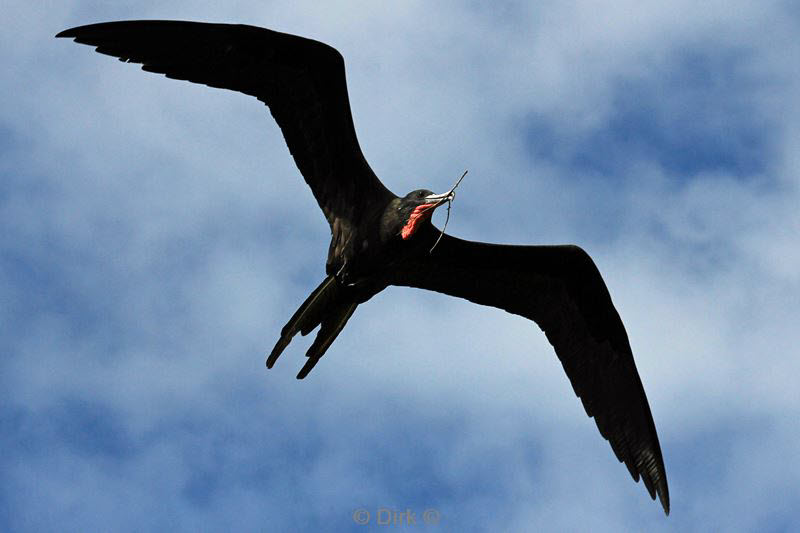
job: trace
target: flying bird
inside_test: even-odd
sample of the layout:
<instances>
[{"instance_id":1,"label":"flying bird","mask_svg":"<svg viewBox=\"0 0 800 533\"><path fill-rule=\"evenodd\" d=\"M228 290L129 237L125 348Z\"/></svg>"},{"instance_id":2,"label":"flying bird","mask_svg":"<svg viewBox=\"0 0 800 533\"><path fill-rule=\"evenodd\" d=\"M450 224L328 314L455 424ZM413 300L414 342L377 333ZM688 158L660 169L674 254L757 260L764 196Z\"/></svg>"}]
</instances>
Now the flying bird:
<instances>
[{"instance_id":1,"label":"flying bird","mask_svg":"<svg viewBox=\"0 0 800 533\"><path fill-rule=\"evenodd\" d=\"M320 360L359 305L390 285L432 290L517 314L534 321L546 334L587 414L595 419L600 432L637 483L640 476L652 499L658 496L665 512L669 514L669 496L665 469L655 426L625 329L597 267L587 253L575 245L518 246L471 242L453 237L434 227L430 219L435 209L454 200L454 188L440 195L423 188L399 197L384 186L371 169L360 149L350 109L342 54L322 42L253 26L172 21L122 21L87 25L66 30L56 35L95 47L98 52L143 65L142 69L172 78L237 91L255 97L267 105L282 132L290 152L329 223L332 236L326 263L326 278L301 305L283 329L265 364L270 369L294 336L319 329L297 378L302 380Z\"/></svg>"}]
</instances>

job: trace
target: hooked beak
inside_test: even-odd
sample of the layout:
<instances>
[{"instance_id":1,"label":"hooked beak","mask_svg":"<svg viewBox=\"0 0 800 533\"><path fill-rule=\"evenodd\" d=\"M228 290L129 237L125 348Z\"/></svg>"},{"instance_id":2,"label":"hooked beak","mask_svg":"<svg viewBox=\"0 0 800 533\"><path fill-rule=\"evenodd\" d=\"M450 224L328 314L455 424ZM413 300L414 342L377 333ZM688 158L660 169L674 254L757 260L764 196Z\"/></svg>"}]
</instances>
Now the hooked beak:
<instances>
[{"instance_id":1,"label":"hooked beak","mask_svg":"<svg viewBox=\"0 0 800 533\"><path fill-rule=\"evenodd\" d=\"M450 190L445 193L439 194L435 194L429 195L425 197L425 201L433 208L437 207L443 203L448 202L452 202L455 197L455 190L466 175L468 171L465 171Z\"/></svg>"},{"instance_id":2,"label":"hooked beak","mask_svg":"<svg viewBox=\"0 0 800 533\"><path fill-rule=\"evenodd\" d=\"M439 206L443 203L454 200L455 196L455 191L451 190L445 193L428 195L424 198L426 203L433 204L433 207Z\"/></svg>"}]
</instances>

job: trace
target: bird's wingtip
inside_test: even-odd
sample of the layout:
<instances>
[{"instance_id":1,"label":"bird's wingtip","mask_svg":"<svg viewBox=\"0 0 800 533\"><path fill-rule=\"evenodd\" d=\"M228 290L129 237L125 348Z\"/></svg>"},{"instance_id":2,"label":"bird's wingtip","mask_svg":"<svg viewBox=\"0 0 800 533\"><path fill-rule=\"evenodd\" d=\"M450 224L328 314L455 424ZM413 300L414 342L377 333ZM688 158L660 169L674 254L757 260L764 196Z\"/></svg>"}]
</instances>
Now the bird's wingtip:
<instances>
[{"instance_id":1,"label":"bird's wingtip","mask_svg":"<svg viewBox=\"0 0 800 533\"><path fill-rule=\"evenodd\" d=\"M90 33L116 26L119 23L111 22L101 22L99 23L94 23L78 26L63 30L54 36L57 38L65 37L66 38L77 38L81 35L85 36Z\"/></svg>"},{"instance_id":2,"label":"bird's wingtip","mask_svg":"<svg viewBox=\"0 0 800 533\"><path fill-rule=\"evenodd\" d=\"M661 503L666 516L669 516L670 512L670 507L669 496L663 492L659 490L658 495L660 502Z\"/></svg>"}]
</instances>

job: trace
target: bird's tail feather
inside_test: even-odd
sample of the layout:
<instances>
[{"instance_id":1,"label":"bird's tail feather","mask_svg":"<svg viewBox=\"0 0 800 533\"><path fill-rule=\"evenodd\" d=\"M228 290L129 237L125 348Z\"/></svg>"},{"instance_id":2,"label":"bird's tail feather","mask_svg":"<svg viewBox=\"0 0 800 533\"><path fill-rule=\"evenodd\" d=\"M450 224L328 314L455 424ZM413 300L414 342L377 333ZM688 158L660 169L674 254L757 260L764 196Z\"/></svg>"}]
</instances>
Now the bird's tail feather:
<instances>
[{"instance_id":1,"label":"bird's tail feather","mask_svg":"<svg viewBox=\"0 0 800 533\"><path fill-rule=\"evenodd\" d=\"M282 330L280 337L266 361L267 368L271 368L297 332L306 335L318 326L322 325L314 342L306 354L309 359L298 375L298 379L304 378L319 360L342 329L358 305L347 295L342 293L341 287L337 282L334 276L328 276L311 294L294 314Z\"/></svg>"},{"instance_id":2,"label":"bird's tail feather","mask_svg":"<svg viewBox=\"0 0 800 533\"><path fill-rule=\"evenodd\" d=\"M313 368L344 327L346 323L353 313L358 304L354 302L340 302L336 306L325 319L322 320L320 329L314 342L306 354L308 360L304 366L297 375L297 379L303 379Z\"/></svg>"}]
</instances>

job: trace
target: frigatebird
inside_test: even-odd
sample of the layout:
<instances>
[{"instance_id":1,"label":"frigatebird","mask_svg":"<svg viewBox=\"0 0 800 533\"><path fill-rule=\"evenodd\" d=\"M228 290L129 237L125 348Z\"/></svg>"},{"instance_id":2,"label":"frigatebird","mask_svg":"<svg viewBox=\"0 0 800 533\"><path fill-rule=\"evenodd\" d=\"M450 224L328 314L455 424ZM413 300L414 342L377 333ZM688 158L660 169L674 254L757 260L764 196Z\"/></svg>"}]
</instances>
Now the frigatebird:
<instances>
[{"instance_id":1,"label":"frigatebird","mask_svg":"<svg viewBox=\"0 0 800 533\"><path fill-rule=\"evenodd\" d=\"M370 169L358 143L349 105L343 56L332 47L318 41L253 26L175 21L121 21L87 25L66 30L56 35L95 47L98 52L143 65L143 70L254 96L267 105L279 126L293 158L330 224L332 236L326 263L326 277L288 321L266 362L270 369L296 333L307 334L320 327L297 379L304 378L328 349L357 307L390 285L420 288L443 293L526 317L540 326L553 346L576 393L620 462L624 462L635 482L641 478L653 500L657 494L666 514L670 509L665 469L655 426L624 327L600 273L587 252L575 245L522 246L479 243L455 238L434 227L430 220L434 209L454 199L454 188L441 195L422 188L400 198L388 190Z\"/></svg>"}]
</instances>

